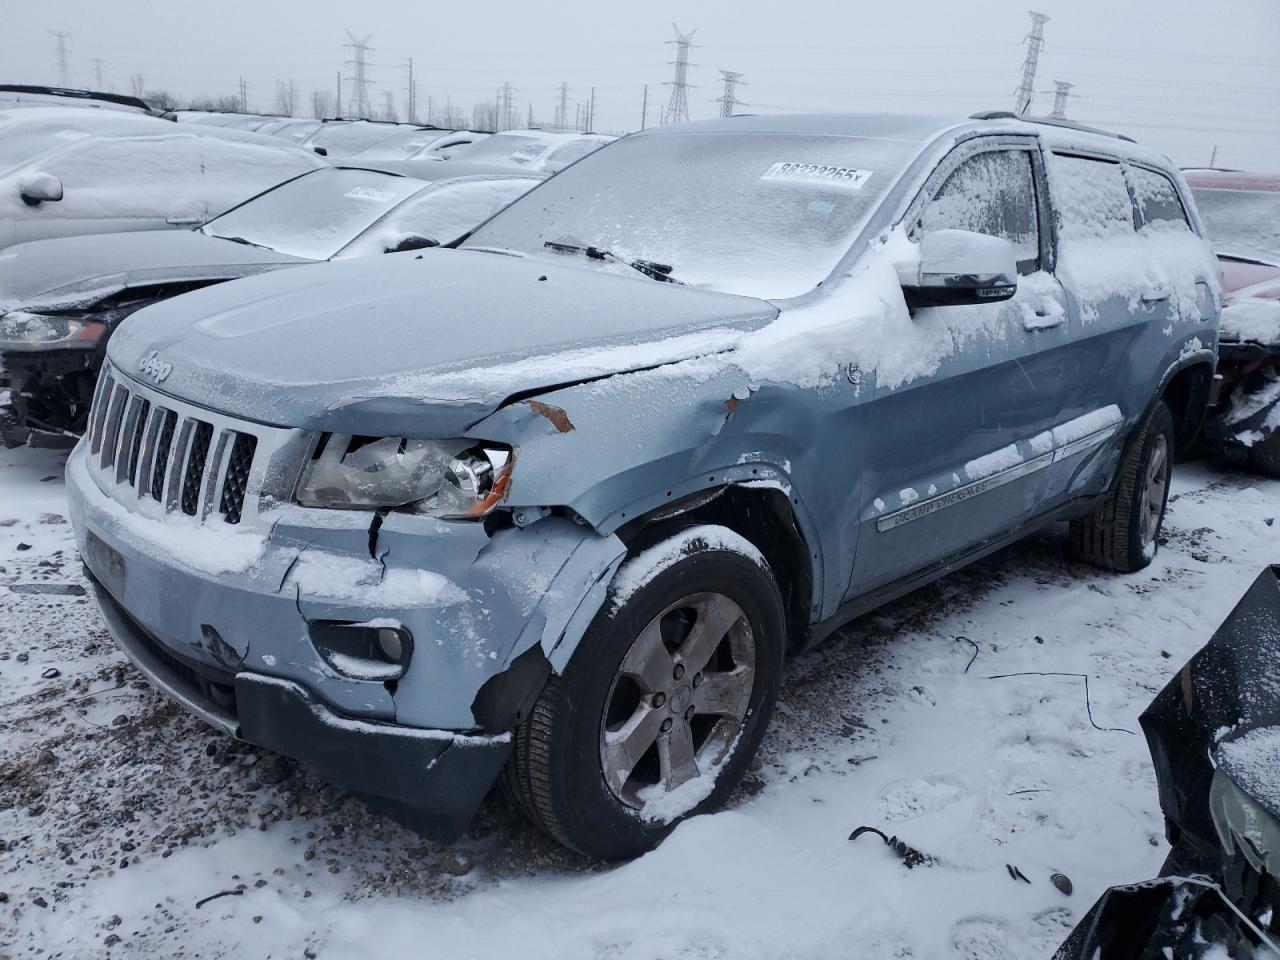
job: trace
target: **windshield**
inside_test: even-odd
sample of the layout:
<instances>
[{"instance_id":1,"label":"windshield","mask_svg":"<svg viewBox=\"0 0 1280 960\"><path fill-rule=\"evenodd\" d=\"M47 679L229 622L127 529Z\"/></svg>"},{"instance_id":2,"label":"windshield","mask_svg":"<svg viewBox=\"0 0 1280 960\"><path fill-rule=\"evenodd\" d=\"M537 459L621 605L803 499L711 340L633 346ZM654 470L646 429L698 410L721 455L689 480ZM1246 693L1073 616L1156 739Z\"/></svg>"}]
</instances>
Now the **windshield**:
<instances>
[{"instance_id":1,"label":"windshield","mask_svg":"<svg viewBox=\"0 0 1280 960\"><path fill-rule=\"evenodd\" d=\"M398 204L426 186L425 181L374 171L339 168L323 168L310 174L291 180L211 221L201 229L207 235L245 242L289 255L314 260L326 260Z\"/></svg>"},{"instance_id":2,"label":"windshield","mask_svg":"<svg viewBox=\"0 0 1280 960\"><path fill-rule=\"evenodd\" d=\"M553 145L552 141L540 137L511 134L499 134L490 137L466 149L465 153L460 151L457 156L469 163L496 163L527 167L544 153Z\"/></svg>"},{"instance_id":3,"label":"windshield","mask_svg":"<svg viewBox=\"0 0 1280 960\"><path fill-rule=\"evenodd\" d=\"M442 138L452 136L452 132L437 130L412 130L394 134L380 141L356 155L360 160L401 160L408 159Z\"/></svg>"},{"instance_id":4,"label":"windshield","mask_svg":"<svg viewBox=\"0 0 1280 960\"><path fill-rule=\"evenodd\" d=\"M307 147L321 146L333 153L349 155L368 148L394 134L400 132L404 128L388 123L369 123L361 121L325 123L306 141Z\"/></svg>"},{"instance_id":5,"label":"windshield","mask_svg":"<svg viewBox=\"0 0 1280 960\"><path fill-rule=\"evenodd\" d=\"M1196 204L1207 229L1211 243L1216 253L1255 259L1274 265L1280 265L1280 192L1271 192L1230 189L1192 188Z\"/></svg>"},{"instance_id":6,"label":"windshield","mask_svg":"<svg viewBox=\"0 0 1280 960\"><path fill-rule=\"evenodd\" d=\"M691 285L769 299L795 297L821 284L848 249L858 229L919 147L917 143L863 138L737 133L682 133L629 137L596 152L556 176L477 231L465 245L508 249L542 257L561 256L543 245L554 242L605 249L626 261L644 260L672 266L671 278ZM601 269L628 269L610 261L581 259Z\"/></svg>"}]
</instances>

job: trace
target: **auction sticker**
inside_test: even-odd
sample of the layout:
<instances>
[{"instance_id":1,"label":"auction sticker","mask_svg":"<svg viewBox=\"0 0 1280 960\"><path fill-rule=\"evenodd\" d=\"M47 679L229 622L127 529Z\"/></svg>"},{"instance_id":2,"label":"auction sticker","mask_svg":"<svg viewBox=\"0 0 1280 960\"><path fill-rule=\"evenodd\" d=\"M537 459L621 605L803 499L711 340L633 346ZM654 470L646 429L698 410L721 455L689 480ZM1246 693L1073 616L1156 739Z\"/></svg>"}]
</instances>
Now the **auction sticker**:
<instances>
[{"instance_id":1,"label":"auction sticker","mask_svg":"<svg viewBox=\"0 0 1280 960\"><path fill-rule=\"evenodd\" d=\"M827 164L794 162L777 162L770 166L761 179L765 181L787 182L840 187L848 189L860 189L871 176L873 172L847 167Z\"/></svg>"}]
</instances>

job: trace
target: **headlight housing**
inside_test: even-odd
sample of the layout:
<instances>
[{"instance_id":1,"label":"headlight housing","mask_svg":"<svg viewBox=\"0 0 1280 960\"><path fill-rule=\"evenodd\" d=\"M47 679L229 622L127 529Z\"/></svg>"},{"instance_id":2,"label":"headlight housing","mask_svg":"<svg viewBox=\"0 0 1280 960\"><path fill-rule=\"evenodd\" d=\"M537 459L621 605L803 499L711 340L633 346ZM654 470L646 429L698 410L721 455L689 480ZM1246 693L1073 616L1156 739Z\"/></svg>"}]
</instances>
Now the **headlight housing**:
<instances>
[{"instance_id":1,"label":"headlight housing","mask_svg":"<svg viewBox=\"0 0 1280 960\"><path fill-rule=\"evenodd\" d=\"M93 349L106 330L106 325L100 322L48 315L36 314L16 310L0 315L0 349L11 351L42 351L53 347L79 349Z\"/></svg>"},{"instance_id":2,"label":"headlight housing","mask_svg":"<svg viewBox=\"0 0 1280 960\"><path fill-rule=\"evenodd\" d=\"M299 482L294 499L304 506L345 509L406 509L438 517L456 519L478 519L488 514L507 495L514 463L512 451L505 446L466 439L444 440L422 440L397 437L375 438L336 434L323 435Z\"/></svg>"}]
</instances>

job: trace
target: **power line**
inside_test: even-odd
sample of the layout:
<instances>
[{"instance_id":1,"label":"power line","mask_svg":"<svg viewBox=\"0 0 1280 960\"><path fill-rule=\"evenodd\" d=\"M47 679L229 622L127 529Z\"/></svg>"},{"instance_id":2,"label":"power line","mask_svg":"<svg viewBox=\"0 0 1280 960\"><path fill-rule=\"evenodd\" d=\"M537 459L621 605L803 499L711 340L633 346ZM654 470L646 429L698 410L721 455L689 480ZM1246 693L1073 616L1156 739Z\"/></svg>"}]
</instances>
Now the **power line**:
<instances>
[{"instance_id":1,"label":"power line","mask_svg":"<svg viewBox=\"0 0 1280 960\"><path fill-rule=\"evenodd\" d=\"M689 122L689 114L687 92L690 86L688 82L688 56L696 29L685 35L674 22L672 25L676 39L665 43L676 46L676 60L668 62L675 66L674 80L667 83L671 86L671 96L662 122L663 124Z\"/></svg>"},{"instance_id":2,"label":"power line","mask_svg":"<svg viewBox=\"0 0 1280 960\"><path fill-rule=\"evenodd\" d=\"M71 34L66 31L58 31L50 30L50 34L56 41L55 51L59 80L59 84L64 87L70 86L69 52L68 43Z\"/></svg>"},{"instance_id":3,"label":"power line","mask_svg":"<svg viewBox=\"0 0 1280 960\"><path fill-rule=\"evenodd\" d=\"M412 57L406 58L407 68L407 120L411 123L416 123L416 103L417 95L416 84L414 78L414 65Z\"/></svg>"},{"instance_id":4,"label":"power line","mask_svg":"<svg viewBox=\"0 0 1280 960\"><path fill-rule=\"evenodd\" d=\"M745 106L746 104L736 99L736 91L737 87L744 73L719 69L724 87L722 95L715 101L721 104L720 117L727 118L734 116L738 106Z\"/></svg>"},{"instance_id":5,"label":"power line","mask_svg":"<svg viewBox=\"0 0 1280 960\"><path fill-rule=\"evenodd\" d=\"M1014 112L1019 115L1026 114L1034 98L1034 84L1039 55L1044 45L1044 37L1043 33L1044 23L1050 19L1047 15L1033 11L1028 11L1032 21L1031 29L1024 39L1026 50L1021 81L1015 93L1015 101Z\"/></svg>"},{"instance_id":6,"label":"power line","mask_svg":"<svg viewBox=\"0 0 1280 960\"><path fill-rule=\"evenodd\" d=\"M367 35L361 40L356 38L348 29L346 32L350 42L342 46L352 49L352 59L345 62L353 68L352 89L347 116L368 119L373 113L369 98L367 69L369 65L366 55L373 49L368 45L372 35ZM342 110L340 101L337 109Z\"/></svg>"}]
</instances>

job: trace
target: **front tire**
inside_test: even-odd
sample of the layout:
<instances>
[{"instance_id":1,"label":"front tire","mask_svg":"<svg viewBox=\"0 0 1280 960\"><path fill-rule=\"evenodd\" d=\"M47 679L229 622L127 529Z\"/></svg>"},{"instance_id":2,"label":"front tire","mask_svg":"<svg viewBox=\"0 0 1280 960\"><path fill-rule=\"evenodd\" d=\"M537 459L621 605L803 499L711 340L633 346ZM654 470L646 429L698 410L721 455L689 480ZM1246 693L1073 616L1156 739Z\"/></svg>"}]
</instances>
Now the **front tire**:
<instances>
[{"instance_id":1,"label":"front tire","mask_svg":"<svg viewBox=\"0 0 1280 960\"><path fill-rule=\"evenodd\" d=\"M513 755L504 774L505 783L527 815L557 841L589 857L609 860L633 857L657 845L683 817L720 806L745 773L768 724L777 695L785 646L785 621L779 589L767 563L749 543L724 527L700 526L683 531L632 558L620 568L608 597L561 676L551 677L528 718L516 731Z\"/></svg>"},{"instance_id":2,"label":"front tire","mask_svg":"<svg viewBox=\"0 0 1280 960\"><path fill-rule=\"evenodd\" d=\"M1112 490L1091 514L1071 522L1068 537L1068 549L1076 557L1104 569L1119 572L1133 572L1145 568L1154 558L1167 503L1174 451L1174 420L1168 407L1162 400L1155 407L1127 452Z\"/></svg>"}]
</instances>

